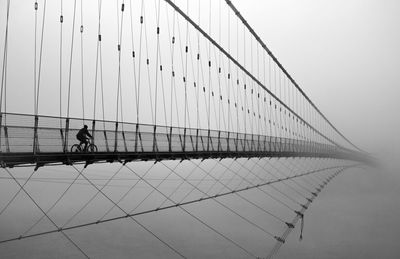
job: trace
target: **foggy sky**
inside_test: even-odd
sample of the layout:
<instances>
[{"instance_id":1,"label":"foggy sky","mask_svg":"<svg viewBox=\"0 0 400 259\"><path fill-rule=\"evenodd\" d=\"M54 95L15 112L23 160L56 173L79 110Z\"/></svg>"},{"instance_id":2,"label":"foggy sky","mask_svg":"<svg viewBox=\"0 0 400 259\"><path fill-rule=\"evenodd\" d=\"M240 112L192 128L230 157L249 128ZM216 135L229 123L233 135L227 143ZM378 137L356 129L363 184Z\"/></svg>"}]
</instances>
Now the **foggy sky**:
<instances>
[{"instance_id":1,"label":"foggy sky","mask_svg":"<svg viewBox=\"0 0 400 259\"><path fill-rule=\"evenodd\" d=\"M368 152L396 157L400 156L400 138L398 132L400 125L400 116L398 116L400 92L399 82L400 78L400 2L395 0L385 0L319 1L313 0L297 1L293 0L273 1L252 0L254 1L233 1L240 11L293 77L334 125L346 136Z\"/></svg>"},{"instance_id":2,"label":"foggy sky","mask_svg":"<svg viewBox=\"0 0 400 259\"><path fill-rule=\"evenodd\" d=\"M342 133L364 150L386 159L381 163L387 168L383 169L352 170L342 175L328 186L306 213L305 224L305 239L298 243L299 228L297 227L279 253L279 258L378 258L381 249L385 249L384 258L396 258L400 253L397 248L397 221L400 215L400 207L397 198L399 194L399 170L394 160L400 156L400 119L398 115L400 92L399 82L400 78L400 2L395 0L353 0L349 1L307 0L251 0L245 1L238 0L232 1L279 60L320 109ZM138 237L133 237L132 243L119 239L112 248L116 251L121 247L131 247ZM54 241L49 238L29 243L30 247L40 247ZM56 242L55 250L59 248L73 253L65 244ZM89 248L97 246L88 240L84 239ZM105 226L100 232L108 235L108 230ZM150 245L144 241L142 249L152 249L144 245ZM12 248L6 251L12 255ZM189 238L193 233L187 232ZM114 237L110 234L109 241ZM4 0L0 6L4 6Z\"/></svg>"},{"instance_id":3,"label":"foggy sky","mask_svg":"<svg viewBox=\"0 0 400 259\"><path fill-rule=\"evenodd\" d=\"M281 250L277 258L397 258L400 254L398 247L398 230L396 222L400 215L400 204L398 200L400 193L400 165L398 161L400 154L400 117L397 113L400 109L400 1L388 0L317 1L313 0L299 1L292 0L272 1L253 0L253 1L234 1L237 7L255 29L288 71L322 111L348 138L365 150L383 159L381 164L390 169L352 170L332 182L307 212L305 219L305 238L302 243L298 241L299 230L291 234L287 243Z\"/></svg>"}]
</instances>

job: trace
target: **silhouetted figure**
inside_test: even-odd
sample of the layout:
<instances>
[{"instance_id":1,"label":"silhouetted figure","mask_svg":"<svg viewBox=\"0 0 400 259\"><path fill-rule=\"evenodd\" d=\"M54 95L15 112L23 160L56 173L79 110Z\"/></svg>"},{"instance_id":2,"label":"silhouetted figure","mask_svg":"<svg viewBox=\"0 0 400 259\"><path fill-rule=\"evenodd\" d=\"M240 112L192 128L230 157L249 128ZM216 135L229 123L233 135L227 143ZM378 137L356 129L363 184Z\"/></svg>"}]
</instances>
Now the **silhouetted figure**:
<instances>
[{"instance_id":1,"label":"silhouetted figure","mask_svg":"<svg viewBox=\"0 0 400 259\"><path fill-rule=\"evenodd\" d=\"M85 143L84 150L85 151L87 150L87 146L89 142L88 139L91 138L92 138L92 136L88 131L88 127L87 125L83 125L85 126L81 129L79 131L76 136L76 137L80 142L79 146L80 145L83 143Z\"/></svg>"}]
</instances>

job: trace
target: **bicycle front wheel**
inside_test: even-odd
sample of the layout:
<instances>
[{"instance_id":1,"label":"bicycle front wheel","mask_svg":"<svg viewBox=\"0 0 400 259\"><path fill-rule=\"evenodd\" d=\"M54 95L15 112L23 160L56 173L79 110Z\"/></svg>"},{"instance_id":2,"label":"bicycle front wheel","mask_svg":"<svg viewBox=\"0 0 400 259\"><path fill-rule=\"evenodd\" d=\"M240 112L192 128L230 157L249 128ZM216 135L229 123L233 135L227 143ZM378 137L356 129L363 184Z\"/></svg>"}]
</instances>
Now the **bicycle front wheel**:
<instances>
[{"instance_id":1,"label":"bicycle front wheel","mask_svg":"<svg viewBox=\"0 0 400 259\"><path fill-rule=\"evenodd\" d=\"M76 153L81 152L81 148L79 144L74 144L71 148L71 153Z\"/></svg>"},{"instance_id":2,"label":"bicycle front wheel","mask_svg":"<svg viewBox=\"0 0 400 259\"><path fill-rule=\"evenodd\" d=\"M98 151L97 146L94 144L89 144L88 149L87 147L88 152L89 152L93 153Z\"/></svg>"}]
</instances>

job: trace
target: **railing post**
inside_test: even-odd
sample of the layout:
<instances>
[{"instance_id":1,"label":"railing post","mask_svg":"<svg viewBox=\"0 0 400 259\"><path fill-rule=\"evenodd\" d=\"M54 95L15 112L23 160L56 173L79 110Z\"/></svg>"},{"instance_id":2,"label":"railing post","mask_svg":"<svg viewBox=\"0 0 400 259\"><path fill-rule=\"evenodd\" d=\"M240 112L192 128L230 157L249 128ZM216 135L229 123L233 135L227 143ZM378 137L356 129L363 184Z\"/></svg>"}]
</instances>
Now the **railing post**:
<instances>
[{"instance_id":1,"label":"railing post","mask_svg":"<svg viewBox=\"0 0 400 259\"><path fill-rule=\"evenodd\" d=\"M4 126L4 130L6 142L5 145L6 143L6 152L9 153L10 151L9 139L8 134L8 127L6 126Z\"/></svg>"},{"instance_id":2,"label":"railing post","mask_svg":"<svg viewBox=\"0 0 400 259\"><path fill-rule=\"evenodd\" d=\"M6 123L5 124L6 120L4 123L4 127L3 124L3 115L4 114L0 113L0 153L2 152L1 145L1 129L4 128L5 143L6 151L8 154L10 151L9 141L8 134L8 129Z\"/></svg>"},{"instance_id":3,"label":"railing post","mask_svg":"<svg viewBox=\"0 0 400 259\"><path fill-rule=\"evenodd\" d=\"M279 137L279 143L278 147L279 145L278 152L281 153L282 151L282 139L283 138Z\"/></svg>"},{"instance_id":4,"label":"railing post","mask_svg":"<svg viewBox=\"0 0 400 259\"><path fill-rule=\"evenodd\" d=\"M255 149L254 142L254 135L252 132L251 137L251 141L250 152L255 152L254 147Z\"/></svg>"},{"instance_id":5,"label":"railing post","mask_svg":"<svg viewBox=\"0 0 400 259\"><path fill-rule=\"evenodd\" d=\"M198 151L198 140L199 130L197 127L196 132L196 154Z\"/></svg>"},{"instance_id":6,"label":"railing post","mask_svg":"<svg viewBox=\"0 0 400 259\"><path fill-rule=\"evenodd\" d=\"M128 152L127 145L126 141L125 134L124 130L122 130L122 135L124 143L125 152Z\"/></svg>"},{"instance_id":7,"label":"railing post","mask_svg":"<svg viewBox=\"0 0 400 259\"><path fill-rule=\"evenodd\" d=\"M169 150L170 154L172 151L172 130L173 130L172 126L170 126L169 141Z\"/></svg>"},{"instance_id":8,"label":"railing post","mask_svg":"<svg viewBox=\"0 0 400 259\"><path fill-rule=\"evenodd\" d=\"M156 133L157 127L158 126L154 125L153 132L153 152L157 152L157 145L156 140L157 142L156 137Z\"/></svg>"},{"instance_id":9,"label":"railing post","mask_svg":"<svg viewBox=\"0 0 400 259\"><path fill-rule=\"evenodd\" d=\"M63 129L64 128L60 127L60 134L62 146L63 153L65 149L65 141L64 136Z\"/></svg>"},{"instance_id":10,"label":"railing post","mask_svg":"<svg viewBox=\"0 0 400 259\"><path fill-rule=\"evenodd\" d=\"M207 152L211 151L210 150L209 145L210 147L210 129L208 129L207 144Z\"/></svg>"},{"instance_id":11,"label":"railing post","mask_svg":"<svg viewBox=\"0 0 400 259\"><path fill-rule=\"evenodd\" d=\"M220 146L221 146L220 138L220 134L221 132L222 131L218 130L218 143L217 152L220 152L221 150Z\"/></svg>"},{"instance_id":12,"label":"railing post","mask_svg":"<svg viewBox=\"0 0 400 259\"><path fill-rule=\"evenodd\" d=\"M2 127L3 123L2 125L3 118L3 114L4 113L0 112L0 153L2 152L2 148L1 147L2 145L1 138Z\"/></svg>"},{"instance_id":13,"label":"railing post","mask_svg":"<svg viewBox=\"0 0 400 259\"><path fill-rule=\"evenodd\" d=\"M227 143L227 152L230 152L230 133L228 130Z\"/></svg>"},{"instance_id":14,"label":"railing post","mask_svg":"<svg viewBox=\"0 0 400 259\"><path fill-rule=\"evenodd\" d=\"M236 153L238 153L238 149L239 137L239 132L237 132L236 135L236 144L235 142Z\"/></svg>"},{"instance_id":15,"label":"railing post","mask_svg":"<svg viewBox=\"0 0 400 259\"><path fill-rule=\"evenodd\" d=\"M92 134L91 134L93 138L93 140L92 141L94 145L95 143L95 120L93 120L92 123Z\"/></svg>"},{"instance_id":16,"label":"railing post","mask_svg":"<svg viewBox=\"0 0 400 259\"><path fill-rule=\"evenodd\" d=\"M247 140L247 135L248 134L244 133L244 137L243 144L244 142L243 148L243 152L247 151L246 150Z\"/></svg>"},{"instance_id":17,"label":"railing post","mask_svg":"<svg viewBox=\"0 0 400 259\"><path fill-rule=\"evenodd\" d=\"M137 122L136 126L135 139L135 148L134 149L135 153L137 153L138 139L138 133L139 125Z\"/></svg>"},{"instance_id":18,"label":"railing post","mask_svg":"<svg viewBox=\"0 0 400 259\"><path fill-rule=\"evenodd\" d=\"M65 134L64 149L64 153L67 153L68 151L68 143L69 127L69 118L66 118L65 130Z\"/></svg>"},{"instance_id":19,"label":"railing post","mask_svg":"<svg viewBox=\"0 0 400 259\"><path fill-rule=\"evenodd\" d=\"M116 122L115 129L115 139L114 148L114 152L117 152L118 144L118 122Z\"/></svg>"},{"instance_id":20,"label":"railing post","mask_svg":"<svg viewBox=\"0 0 400 259\"><path fill-rule=\"evenodd\" d=\"M103 132L105 140L106 146L106 151L109 152L110 150L108 140L107 133L105 129L104 128Z\"/></svg>"},{"instance_id":21,"label":"railing post","mask_svg":"<svg viewBox=\"0 0 400 259\"><path fill-rule=\"evenodd\" d=\"M39 116L35 115L34 128L34 135L33 150L33 154L36 155L36 154L39 150L38 147L38 138L37 134L38 126L38 117Z\"/></svg>"},{"instance_id":22,"label":"railing post","mask_svg":"<svg viewBox=\"0 0 400 259\"><path fill-rule=\"evenodd\" d=\"M182 151L185 152L186 146L186 128L185 126L184 131L183 142Z\"/></svg>"}]
</instances>

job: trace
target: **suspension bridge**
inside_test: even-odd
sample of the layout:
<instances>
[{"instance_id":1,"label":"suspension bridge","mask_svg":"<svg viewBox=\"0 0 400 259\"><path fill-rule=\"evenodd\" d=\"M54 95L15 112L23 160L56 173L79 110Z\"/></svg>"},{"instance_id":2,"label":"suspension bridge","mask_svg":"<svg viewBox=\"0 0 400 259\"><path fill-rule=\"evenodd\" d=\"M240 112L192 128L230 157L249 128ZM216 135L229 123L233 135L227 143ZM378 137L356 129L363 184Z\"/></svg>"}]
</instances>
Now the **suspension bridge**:
<instances>
[{"instance_id":1,"label":"suspension bridge","mask_svg":"<svg viewBox=\"0 0 400 259\"><path fill-rule=\"evenodd\" d=\"M167 257L242 257L273 258L299 222L304 223L304 213L322 190L333 178L350 168L372 163L372 158L343 135L311 100L254 30L231 1L170 0L26 1L19 3L8 0L2 3L0 26L1 60L0 134L1 192L0 215L0 252L11 244L57 234L81 257L103 257L74 234L81 229L91 229L127 219L138 228L129 234L135 236L140 232L154 246L164 249ZM223 241L227 254L211 254L203 250L196 252L177 233L168 235L164 225L181 224L170 217L171 223L159 224L168 220L157 216L172 211L183 215L210 235ZM84 125L88 125L93 147L85 151L76 151L72 145L79 143L75 135ZM31 216L16 227L10 227L10 220L27 202L33 207ZM259 244L246 244L224 221L252 234ZM159 252L137 250L129 251L129 256L157 256ZM197 209L203 206L214 213L207 215Z\"/></svg>"}]
</instances>

